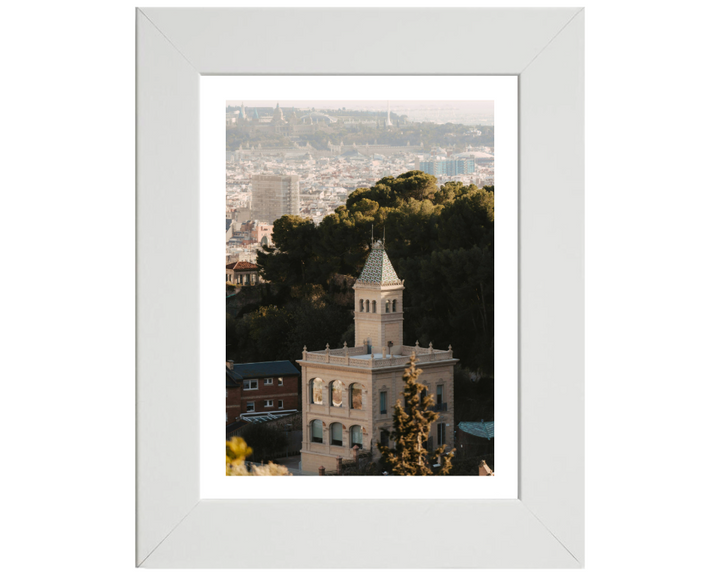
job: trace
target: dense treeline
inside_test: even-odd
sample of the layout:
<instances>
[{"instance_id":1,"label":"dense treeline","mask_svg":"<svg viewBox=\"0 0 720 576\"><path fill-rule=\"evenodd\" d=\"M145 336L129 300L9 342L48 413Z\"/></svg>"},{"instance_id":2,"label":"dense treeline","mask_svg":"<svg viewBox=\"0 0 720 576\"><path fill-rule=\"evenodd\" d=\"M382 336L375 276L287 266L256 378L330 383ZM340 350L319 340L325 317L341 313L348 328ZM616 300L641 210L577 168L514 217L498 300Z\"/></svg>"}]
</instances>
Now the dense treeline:
<instances>
[{"instance_id":1,"label":"dense treeline","mask_svg":"<svg viewBox=\"0 0 720 576\"><path fill-rule=\"evenodd\" d=\"M242 362L299 358L303 344L310 350L354 342L352 311L353 303L352 285L362 269L369 251L372 227L376 239L385 235L387 252L400 277L405 280L404 307L404 342L446 348L450 343L464 367L488 375L493 375L494 275L493 259L494 213L494 189L451 182L439 188L434 177L419 171L411 171L396 177L385 177L370 188L359 188L350 195L345 205L338 208L318 225L297 216L284 216L274 223L273 246L257 252L262 276L273 285L266 285L262 301L238 319L229 316L228 352Z\"/></svg>"}]
</instances>

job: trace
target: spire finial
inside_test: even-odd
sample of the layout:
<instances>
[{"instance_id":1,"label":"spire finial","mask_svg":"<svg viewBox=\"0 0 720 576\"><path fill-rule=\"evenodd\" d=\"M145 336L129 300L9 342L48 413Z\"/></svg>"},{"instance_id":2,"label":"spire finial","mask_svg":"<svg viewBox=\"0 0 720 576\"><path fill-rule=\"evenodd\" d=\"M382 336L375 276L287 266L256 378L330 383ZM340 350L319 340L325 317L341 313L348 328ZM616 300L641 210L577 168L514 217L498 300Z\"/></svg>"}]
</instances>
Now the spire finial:
<instances>
[{"instance_id":1,"label":"spire finial","mask_svg":"<svg viewBox=\"0 0 720 576\"><path fill-rule=\"evenodd\" d=\"M371 224L371 247L374 243L374 224Z\"/></svg>"}]
</instances>

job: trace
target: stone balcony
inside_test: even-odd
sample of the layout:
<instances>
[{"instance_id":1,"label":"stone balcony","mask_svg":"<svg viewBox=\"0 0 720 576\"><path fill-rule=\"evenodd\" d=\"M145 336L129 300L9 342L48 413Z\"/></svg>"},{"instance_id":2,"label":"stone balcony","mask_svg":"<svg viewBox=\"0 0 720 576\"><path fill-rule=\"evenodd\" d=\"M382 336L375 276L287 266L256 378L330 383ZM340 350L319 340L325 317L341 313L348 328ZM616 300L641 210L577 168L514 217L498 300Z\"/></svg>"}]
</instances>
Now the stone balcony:
<instances>
[{"instance_id":1,"label":"stone balcony","mask_svg":"<svg viewBox=\"0 0 720 576\"><path fill-rule=\"evenodd\" d=\"M365 346L347 347L336 349L330 349L328 345L324 351L315 351L309 352L304 348L301 360L316 363L371 369L408 365L411 355L415 352L417 364L453 359L453 354L451 345L447 350L434 350L431 344L427 349L419 346L402 346L402 354L390 354L386 352L379 354L368 354Z\"/></svg>"}]
</instances>

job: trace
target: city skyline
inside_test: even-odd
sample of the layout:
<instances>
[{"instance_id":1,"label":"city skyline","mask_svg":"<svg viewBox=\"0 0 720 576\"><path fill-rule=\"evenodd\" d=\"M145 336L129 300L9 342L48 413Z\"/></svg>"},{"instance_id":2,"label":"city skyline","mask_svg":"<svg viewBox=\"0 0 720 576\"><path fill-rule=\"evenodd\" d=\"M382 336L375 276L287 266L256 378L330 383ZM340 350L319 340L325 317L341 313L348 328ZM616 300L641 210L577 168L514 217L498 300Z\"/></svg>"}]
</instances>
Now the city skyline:
<instances>
[{"instance_id":1,"label":"city skyline","mask_svg":"<svg viewBox=\"0 0 720 576\"><path fill-rule=\"evenodd\" d=\"M228 100L226 106L231 107L240 106L244 104L246 108L274 108L278 103L282 109L288 108L311 109L309 108L340 110L344 108L348 111L364 111L382 113L388 111L398 115L407 115L409 120L416 122L453 123L472 125L494 125L494 101L490 100L447 100L439 101L417 100L374 100L370 101L348 100Z\"/></svg>"}]
</instances>

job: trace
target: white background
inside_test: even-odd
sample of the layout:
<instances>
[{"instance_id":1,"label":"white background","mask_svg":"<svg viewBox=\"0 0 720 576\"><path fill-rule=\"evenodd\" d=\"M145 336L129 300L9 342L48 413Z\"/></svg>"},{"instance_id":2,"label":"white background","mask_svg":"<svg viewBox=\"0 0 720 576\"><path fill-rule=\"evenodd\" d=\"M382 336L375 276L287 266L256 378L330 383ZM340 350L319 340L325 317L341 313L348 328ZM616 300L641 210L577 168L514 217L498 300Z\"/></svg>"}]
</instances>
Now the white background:
<instances>
[{"instance_id":1,"label":"white background","mask_svg":"<svg viewBox=\"0 0 720 576\"><path fill-rule=\"evenodd\" d=\"M517 365L518 340L517 335L517 225L517 77L501 76L492 77L448 76L441 82L429 82L424 76L364 76L361 86L354 77L308 76L272 76L232 77L204 77L201 81L200 157L201 175L200 245L200 497L204 499L243 498L314 498L334 499L363 498L401 499L425 498L474 499L478 498L517 499ZM431 101L453 100L471 93L477 100L494 100L495 144L495 183L504 193L497 196L495 203L495 318L495 423L495 476L482 478L476 476L430 477L347 477L340 483L329 484L316 477L296 477L290 482L280 477L227 477L224 470L225 396L217 383L224 381L225 287L216 277L224 262L225 237L221 223L225 216L225 108L227 100L269 101L310 100L315 96L334 101L384 99L408 101L418 99L418 94Z\"/></svg>"},{"instance_id":2,"label":"white background","mask_svg":"<svg viewBox=\"0 0 720 576\"><path fill-rule=\"evenodd\" d=\"M134 14L132 2L13 3L3 11L2 44L4 83L2 93L3 190L0 228L3 249L2 318L2 399L3 571L9 574L129 575L134 569L133 213L134 209ZM711 573L716 566L718 498L717 413L720 402L718 276L718 95L715 57L720 51L714 2L682 2L586 1L587 41L587 574ZM484 5L460 1L441 5ZM353 5L338 1L313 5ZM418 1L393 5L432 5ZM552 5L575 5L557 0ZM527 0L522 5L544 5Z\"/></svg>"}]
</instances>

